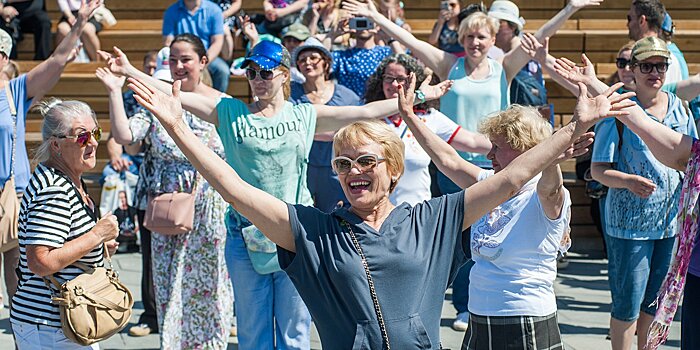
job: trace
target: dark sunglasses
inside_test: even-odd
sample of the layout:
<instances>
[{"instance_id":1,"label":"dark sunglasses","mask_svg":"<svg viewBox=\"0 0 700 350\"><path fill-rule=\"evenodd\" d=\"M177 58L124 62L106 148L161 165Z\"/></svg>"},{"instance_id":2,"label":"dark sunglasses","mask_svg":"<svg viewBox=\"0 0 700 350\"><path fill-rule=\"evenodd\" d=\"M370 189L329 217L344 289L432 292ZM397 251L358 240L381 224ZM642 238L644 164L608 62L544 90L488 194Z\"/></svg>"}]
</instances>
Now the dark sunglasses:
<instances>
[{"instance_id":1,"label":"dark sunglasses","mask_svg":"<svg viewBox=\"0 0 700 350\"><path fill-rule=\"evenodd\" d=\"M98 127L91 131L86 131L82 132L77 135L56 136L57 138L61 138L75 139L77 143L83 147L87 145L90 140L91 135L98 143L101 139L102 133L102 128Z\"/></svg>"},{"instance_id":2,"label":"dark sunglasses","mask_svg":"<svg viewBox=\"0 0 700 350\"><path fill-rule=\"evenodd\" d=\"M630 65L630 60L623 58L617 58L616 60L616 64L617 68L622 69L624 69Z\"/></svg>"},{"instance_id":3,"label":"dark sunglasses","mask_svg":"<svg viewBox=\"0 0 700 350\"><path fill-rule=\"evenodd\" d=\"M640 72L644 74L650 74L655 67L658 73L663 73L667 72L670 63L664 62L653 64L655 63L637 63L636 66L639 67Z\"/></svg>"},{"instance_id":4,"label":"dark sunglasses","mask_svg":"<svg viewBox=\"0 0 700 350\"><path fill-rule=\"evenodd\" d=\"M363 172L370 171L380 163L386 160L380 157L375 154L369 154L365 154L358 157L354 160L344 156L339 156L332 159L332 166L336 173L340 175L344 175L349 173L352 169L353 165L357 165L358 169Z\"/></svg>"},{"instance_id":5,"label":"dark sunglasses","mask_svg":"<svg viewBox=\"0 0 700 350\"><path fill-rule=\"evenodd\" d=\"M247 68L246 71L246 76L248 80L253 80L259 75L262 80L272 80L274 77L274 71L270 70L260 69L262 70L256 70L252 68Z\"/></svg>"}]
</instances>

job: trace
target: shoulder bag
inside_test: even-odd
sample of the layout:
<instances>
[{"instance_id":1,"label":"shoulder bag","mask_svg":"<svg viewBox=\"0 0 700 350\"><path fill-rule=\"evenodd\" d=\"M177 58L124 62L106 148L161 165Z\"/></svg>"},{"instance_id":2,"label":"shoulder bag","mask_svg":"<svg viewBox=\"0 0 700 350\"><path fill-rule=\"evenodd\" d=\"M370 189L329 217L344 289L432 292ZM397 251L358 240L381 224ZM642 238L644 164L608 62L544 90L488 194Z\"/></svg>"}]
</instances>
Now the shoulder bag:
<instances>
[{"instance_id":1,"label":"shoulder bag","mask_svg":"<svg viewBox=\"0 0 700 350\"><path fill-rule=\"evenodd\" d=\"M191 193L183 192L169 192L149 197L149 199L144 220L144 226L153 232L165 235L177 235L189 232L193 229L196 191L196 175L195 178L195 184L192 188Z\"/></svg>"},{"instance_id":2,"label":"shoulder bag","mask_svg":"<svg viewBox=\"0 0 700 350\"><path fill-rule=\"evenodd\" d=\"M107 246L103 242L103 248L108 267L92 267L80 262L70 264L81 269L83 273L73 279L60 284L53 275L44 277L44 281L50 290L49 282L58 289L58 293L52 295L52 303L58 304L59 308L62 330L67 338L76 343L85 346L101 341L108 338L122 330L130 320L134 301L131 293L127 287L119 281L118 272L113 269Z\"/></svg>"},{"instance_id":3,"label":"shoulder bag","mask_svg":"<svg viewBox=\"0 0 700 350\"><path fill-rule=\"evenodd\" d=\"M15 187L14 173L17 133L17 113L13 97L9 88L9 82L5 82L5 94L6 92L9 107L13 120L12 153L10 167L10 177L5 183L0 194L0 252L5 252L18 246L18 229L19 211L20 205Z\"/></svg>"}]
</instances>

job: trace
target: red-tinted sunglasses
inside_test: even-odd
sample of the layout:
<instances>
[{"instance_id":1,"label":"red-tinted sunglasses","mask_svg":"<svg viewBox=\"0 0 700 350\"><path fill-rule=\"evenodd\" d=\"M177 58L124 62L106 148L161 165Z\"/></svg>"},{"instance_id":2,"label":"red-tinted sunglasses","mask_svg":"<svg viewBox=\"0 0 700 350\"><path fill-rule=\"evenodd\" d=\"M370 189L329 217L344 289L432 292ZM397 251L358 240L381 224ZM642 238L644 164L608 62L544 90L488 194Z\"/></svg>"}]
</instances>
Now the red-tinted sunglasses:
<instances>
[{"instance_id":1,"label":"red-tinted sunglasses","mask_svg":"<svg viewBox=\"0 0 700 350\"><path fill-rule=\"evenodd\" d=\"M58 138L62 138L75 139L77 143L84 147L90 140L91 135L95 140L99 142L101 138L102 134L102 128L98 127L91 131L86 131L82 132L77 135L55 136Z\"/></svg>"}]
</instances>

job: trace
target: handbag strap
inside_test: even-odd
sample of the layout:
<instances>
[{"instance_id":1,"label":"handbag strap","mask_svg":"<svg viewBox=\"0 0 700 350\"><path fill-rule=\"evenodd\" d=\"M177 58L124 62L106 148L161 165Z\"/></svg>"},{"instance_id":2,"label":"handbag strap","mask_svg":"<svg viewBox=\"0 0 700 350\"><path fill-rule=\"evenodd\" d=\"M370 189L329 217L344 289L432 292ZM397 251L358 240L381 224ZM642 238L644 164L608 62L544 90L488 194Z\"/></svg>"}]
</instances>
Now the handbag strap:
<instances>
[{"instance_id":1,"label":"handbag strap","mask_svg":"<svg viewBox=\"0 0 700 350\"><path fill-rule=\"evenodd\" d=\"M14 176L14 170L16 149L17 131L17 112L13 97L11 91L9 87L9 81L5 81L4 89L7 97L8 104L13 120L13 130L12 147L12 151L10 167L10 177Z\"/></svg>"},{"instance_id":2,"label":"handbag strap","mask_svg":"<svg viewBox=\"0 0 700 350\"><path fill-rule=\"evenodd\" d=\"M360 255L363 267L365 271L370 292L375 311L379 325L383 341L383 348L386 350L391 350L385 323L374 285L368 265L366 257L358 240L352 229L351 225L345 220L341 218L341 225L347 227L354 246Z\"/></svg>"}]
</instances>

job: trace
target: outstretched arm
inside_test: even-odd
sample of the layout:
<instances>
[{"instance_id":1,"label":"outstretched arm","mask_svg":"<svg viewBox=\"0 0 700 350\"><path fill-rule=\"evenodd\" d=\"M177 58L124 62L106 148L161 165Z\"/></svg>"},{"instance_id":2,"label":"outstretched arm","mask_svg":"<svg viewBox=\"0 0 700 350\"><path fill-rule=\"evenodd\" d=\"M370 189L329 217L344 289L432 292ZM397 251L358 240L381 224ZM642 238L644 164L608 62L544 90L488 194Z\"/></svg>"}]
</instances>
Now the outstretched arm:
<instances>
[{"instance_id":1,"label":"outstretched arm","mask_svg":"<svg viewBox=\"0 0 700 350\"><path fill-rule=\"evenodd\" d=\"M546 38L552 38L556 33L574 13L583 8L589 6L599 6L604 0L570 0L567 5L535 32L534 36L535 40L543 43ZM509 83L530 59L529 54L518 46L514 48L504 57L503 64Z\"/></svg>"},{"instance_id":2,"label":"outstretched arm","mask_svg":"<svg viewBox=\"0 0 700 350\"><path fill-rule=\"evenodd\" d=\"M497 174L475 184L465 191L465 203L464 228L468 227L481 217L516 193L530 179L547 168L596 122L604 117L625 115L630 112L620 110L634 103L626 99L634 93L613 96L614 89L621 85L616 85L604 94L595 98L588 98L585 85L580 84L580 93L572 122L558 131L552 136L518 157Z\"/></svg>"},{"instance_id":3,"label":"outstretched arm","mask_svg":"<svg viewBox=\"0 0 700 350\"><path fill-rule=\"evenodd\" d=\"M113 54L103 51L97 51L103 60L107 61L107 65L112 72L118 75L135 78L148 83L151 86L167 94L171 94L172 85L166 82L156 79L145 73L137 69L130 63L128 58L124 52L115 46ZM216 108L217 100L199 93L189 92L181 92L182 100L185 109L191 112L200 118L215 125L218 125L218 116Z\"/></svg>"},{"instance_id":4,"label":"outstretched arm","mask_svg":"<svg viewBox=\"0 0 700 350\"><path fill-rule=\"evenodd\" d=\"M343 8L356 17L367 17L371 19L378 25L391 37L410 49L417 58L430 68L443 80L448 79L449 71L457 60L456 56L441 50L424 41L419 40L409 32L399 26L379 12L372 0L365 3L354 0L347 0L343 2Z\"/></svg>"},{"instance_id":5,"label":"outstretched arm","mask_svg":"<svg viewBox=\"0 0 700 350\"><path fill-rule=\"evenodd\" d=\"M335 131L343 127L356 121L370 119L375 119L392 115L398 113L397 101L399 100L395 99L382 100L369 103L363 106L339 106L313 105L316 109L317 115L316 133L320 132ZM424 94L427 101L437 99L444 95L451 87L453 81L447 80L433 86L429 85L431 79L426 79L420 89Z\"/></svg>"},{"instance_id":6,"label":"outstretched arm","mask_svg":"<svg viewBox=\"0 0 700 350\"><path fill-rule=\"evenodd\" d=\"M254 187L242 180L234 170L222 159L197 138L182 119L182 112L180 90L181 82L177 81L173 84L171 95L166 94L138 79L129 78L129 86L138 102L153 113L159 120L165 129L192 164L221 195L224 199L262 231L274 243L287 250L295 253L295 245L292 233L286 204L272 195Z\"/></svg>"},{"instance_id":7,"label":"outstretched arm","mask_svg":"<svg viewBox=\"0 0 700 350\"><path fill-rule=\"evenodd\" d=\"M640 137L658 160L667 166L680 171L684 171L691 154L693 138L675 131L652 120L637 103L625 109L626 115L618 117L629 129ZM556 64L557 73L568 80L580 82L590 87L590 93L594 96L599 94L607 88L606 84L596 78L595 73L591 73L593 65L586 55L582 54L583 67L577 67L575 63L565 58L557 59Z\"/></svg>"},{"instance_id":8,"label":"outstretched arm","mask_svg":"<svg viewBox=\"0 0 700 350\"><path fill-rule=\"evenodd\" d=\"M103 0L91 0L88 2L82 0L77 19L67 36L59 43L54 52L49 58L38 65L27 73L26 79L27 97L43 96L57 83L67 63L75 58L77 54L77 50L76 46L81 35L89 19L97 8L103 4Z\"/></svg>"},{"instance_id":9,"label":"outstretched arm","mask_svg":"<svg viewBox=\"0 0 700 350\"><path fill-rule=\"evenodd\" d=\"M676 83L676 95L681 99L689 101L694 99L700 95L700 73L685 80L680 81Z\"/></svg>"},{"instance_id":10,"label":"outstretched arm","mask_svg":"<svg viewBox=\"0 0 700 350\"><path fill-rule=\"evenodd\" d=\"M130 145L133 141L133 136L125 110L123 102L122 89L125 79L124 77L118 77L113 74L106 68L102 67L97 69L95 74L103 83L108 92L109 98L109 110L111 129L110 134L119 145Z\"/></svg>"}]
</instances>

